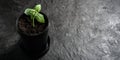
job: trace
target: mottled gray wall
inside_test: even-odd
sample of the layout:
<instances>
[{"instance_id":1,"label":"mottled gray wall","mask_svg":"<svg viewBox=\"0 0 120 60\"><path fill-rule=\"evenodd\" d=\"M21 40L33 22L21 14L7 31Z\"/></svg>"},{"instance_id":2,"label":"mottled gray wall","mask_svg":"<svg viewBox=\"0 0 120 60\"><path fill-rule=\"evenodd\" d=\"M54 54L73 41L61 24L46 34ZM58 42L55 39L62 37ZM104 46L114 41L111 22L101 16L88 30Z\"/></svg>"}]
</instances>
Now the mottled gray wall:
<instances>
[{"instance_id":1,"label":"mottled gray wall","mask_svg":"<svg viewBox=\"0 0 120 60\"><path fill-rule=\"evenodd\" d=\"M11 45L9 44L13 44L16 42L15 41L19 40L19 37L15 29L15 20L21 13L26 7L34 6L35 4L40 3L42 4L42 11L48 16L50 23L49 30L49 34L51 38L51 44L50 51L40 60L120 60L120 16L120 0L30 0L32 1L24 0L18 1L16 0L12 0L14 1L10 1L5 4L5 2L0 1L0 8L1 6L0 10L0 51L4 51L5 48ZM5 7L2 6L6 5L5 6ZM7 15L7 19L6 17Z\"/></svg>"},{"instance_id":2,"label":"mottled gray wall","mask_svg":"<svg viewBox=\"0 0 120 60\"><path fill-rule=\"evenodd\" d=\"M48 16L50 20L50 34L52 42L51 44L51 48L49 52L43 59L44 60L49 60L47 59L54 60L120 60L120 39L120 1L118 0L60 0L62 1L54 0L48 1L43 0L45 1L43 5L46 3L47 7L45 10L45 12Z\"/></svg>"}]
</instances>

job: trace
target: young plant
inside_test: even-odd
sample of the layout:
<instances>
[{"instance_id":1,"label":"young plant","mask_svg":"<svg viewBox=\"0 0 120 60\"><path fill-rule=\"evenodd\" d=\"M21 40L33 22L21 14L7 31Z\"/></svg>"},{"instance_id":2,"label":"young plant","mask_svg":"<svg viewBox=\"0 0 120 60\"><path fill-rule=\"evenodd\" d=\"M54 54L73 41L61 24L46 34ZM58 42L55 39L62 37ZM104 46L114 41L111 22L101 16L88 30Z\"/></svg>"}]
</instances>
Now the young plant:
<instances>
[{"instance_id":1,"label":"young plant","mask_svg":"<svg viewBox=\"0 0 120 60\"><path fill-rule=\"evenodd\" d=\"M41 10L41 5L39 4L37 5L33 8L34 9L28 8L23 12L27 15L30 16L32 22L32 26L35 27L35 25L34 20L38 20L36 21L40 23L45 23L45 20L43 15L39 13Z\"/></svg>"}]
</instances>

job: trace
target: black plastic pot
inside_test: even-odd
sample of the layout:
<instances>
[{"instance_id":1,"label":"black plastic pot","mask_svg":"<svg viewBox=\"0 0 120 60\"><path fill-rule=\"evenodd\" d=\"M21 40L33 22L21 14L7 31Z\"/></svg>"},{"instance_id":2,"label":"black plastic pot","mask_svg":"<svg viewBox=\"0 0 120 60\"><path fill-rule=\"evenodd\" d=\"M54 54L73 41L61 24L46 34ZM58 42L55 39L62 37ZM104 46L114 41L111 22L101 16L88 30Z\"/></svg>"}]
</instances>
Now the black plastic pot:
<instances>
[{"instance_id":1,"label":"black plastic pot","mask_svg":"<svg viewBox=\"0 0 120 60\"><path fill-rule=\"evenodd\" d=\"M46 27L43 32L38 33L36 34L30 35L26 33L22 32L18 26L18 21L20 17L17 19L16 24L17 31L19 34L21 38L19 42L20 49L21 47L23 51L29 56L34 59L37 59L45 55L49 49L50 39L48 35L48 28L49 22L47 17L44 13L40 13L43 14L47 25L46 26Z\"/></svg>"}]
</instances>

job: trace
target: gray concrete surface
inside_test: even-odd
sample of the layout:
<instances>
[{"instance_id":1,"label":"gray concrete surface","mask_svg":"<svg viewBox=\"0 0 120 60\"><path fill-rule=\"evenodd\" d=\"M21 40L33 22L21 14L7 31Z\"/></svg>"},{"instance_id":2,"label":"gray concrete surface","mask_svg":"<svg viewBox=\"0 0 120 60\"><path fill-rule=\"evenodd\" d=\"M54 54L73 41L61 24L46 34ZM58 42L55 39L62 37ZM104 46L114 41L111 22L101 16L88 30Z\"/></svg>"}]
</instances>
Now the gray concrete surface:
<instances>
[{"instance_id":1,"label":"gray concrete surface","mask_svg":"<svg viewBox=\"0 0 120 60\"><path fill-rule=\"evenodd\" d=\"M21 14L26 7L34 6L35 4L40 3L42 4L42 11L48 16L50 23L49 30L49 34L51 38L51 46L49 52L41 59L39 60L120 60L120 0L33 0L29 1L25 0L17 1L19 0L11 0L13 1L5 0L10 2L4 2L0 1L0 45L0 53L6 52L6 51L9 47L13 45L19 40L19 36L16 32L15 27L15 21L17 17Z\"/></svg>"}]
</instances>

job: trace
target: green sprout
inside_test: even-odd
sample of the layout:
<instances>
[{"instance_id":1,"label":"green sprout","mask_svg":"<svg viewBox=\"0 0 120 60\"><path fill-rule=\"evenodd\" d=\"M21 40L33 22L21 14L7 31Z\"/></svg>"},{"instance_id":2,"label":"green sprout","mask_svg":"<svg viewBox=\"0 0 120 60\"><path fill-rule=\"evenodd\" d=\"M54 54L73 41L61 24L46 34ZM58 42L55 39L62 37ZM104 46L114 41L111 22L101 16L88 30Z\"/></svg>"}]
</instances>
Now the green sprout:
<instances>
[{"instance_id":1,"label":"green sprout","mask_svg":"<svg viewBox=\"0 0 120 60\"><path fill-rule=\"evenodd\" d=\"M37 22L41 23L45 23L45 20L43 15L39 13L41 10L41 5L39 4L37 5L33 8L34 9L28 8L23 12L27 15L29 15L32 21L32 26L35 27L35 25L34 21L36 18Z\"/></svg>"}]
</instances>

